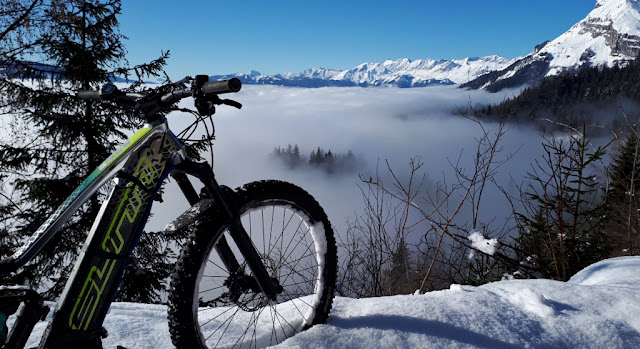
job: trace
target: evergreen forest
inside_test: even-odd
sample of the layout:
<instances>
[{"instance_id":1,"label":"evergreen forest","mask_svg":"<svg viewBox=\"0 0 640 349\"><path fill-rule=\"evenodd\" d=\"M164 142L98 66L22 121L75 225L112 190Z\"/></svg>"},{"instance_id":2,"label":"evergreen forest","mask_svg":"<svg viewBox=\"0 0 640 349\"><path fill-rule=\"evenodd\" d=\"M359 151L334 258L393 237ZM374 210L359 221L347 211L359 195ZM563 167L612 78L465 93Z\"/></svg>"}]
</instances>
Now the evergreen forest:
<instances>
[{"instance_id":1,"label":"evergreen forest","mask_svg":"<svg viewBox=\"0 0 640 349\"><path fill-rule=\"evenodd\" d=\"M301 154L298 144L292 145L290 144L285 147L276 146L271 154L290 170L294 170L309 169L321 171L329 174L352 173L357 171L357 169L363 165L363 160L356 157L350 149L346 154L334 153L330 150L325 151L320 147L311 151L308 156Z\"/></svg>"},{"instance_id":2,"label":"evergreen forest","mask_svg":"<svg viewBox=\"0 0 640 349\"><path fill-rule=\"evenodd\" d=\"M587 67L574 72L569 72L555 76L545 78L537 85L528 87L516 96L506 98L502 103L479 108L478 113L486 118L497 120L503 117L507 117L513 122L529 122L547 119L578 127L584 122L597 124L611 128L618 131L622 129L626 118L636 120L640 114L640 63L637 59L622 66L618 65L593 67ZM546 125L550 123L543 122L537 124Z\"/></svg>"}]
</instances>

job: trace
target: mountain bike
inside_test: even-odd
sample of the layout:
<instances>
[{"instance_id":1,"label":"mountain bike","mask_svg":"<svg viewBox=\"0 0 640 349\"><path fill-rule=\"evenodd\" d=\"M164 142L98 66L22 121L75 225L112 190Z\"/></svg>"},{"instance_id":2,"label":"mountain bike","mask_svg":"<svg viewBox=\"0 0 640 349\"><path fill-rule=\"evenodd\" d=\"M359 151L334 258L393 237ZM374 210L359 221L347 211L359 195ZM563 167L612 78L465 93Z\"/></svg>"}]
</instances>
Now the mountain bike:
<instances>
[{"instance_id":1,"label":"mountain bike","mask_svg":"<svg viewBox=\"0 0 640 349\"><path fill-rule=\"evenodd\" d=\"M55 212L11 257L0 260L0 274L10 274L22 267L48 243L55 234L64 234L64 223L106 183L112 184L78 257L41 340L38 348L100 348L107 332L102 323L119 286L127 261L142 234L153 202L170 174L191 206L166 228L168 232L186 236L171 279L168 300L168 321L173 344L179 348L258 347L271 345L327 320L334 294L337 262L335 241L331 225L323 209L311 195L293 184L274 180L252 182L234 190L218 184L209 162L192 160L188 155L184 144L169 128L166 115L177 108L176 103L184 98L193 98L199 120L212 117L218 104L241 108L241 104L232 100L219 98L221 94L239 92L242 83L237 78L210 83L207 76L199 75L142 92L124 92L111 83L103 85L99 91L79 91L78 96L83 99L114 104L144 118L146 124L92 172ZM24 348L36 322L46 319L49 309L37 291L24 286L0 285L0 323L2 348ZM199 194L189 178L199 179L203 187ZM16 314L11 330L7 332L7 316Z\"/></svg>"}]
</instances>

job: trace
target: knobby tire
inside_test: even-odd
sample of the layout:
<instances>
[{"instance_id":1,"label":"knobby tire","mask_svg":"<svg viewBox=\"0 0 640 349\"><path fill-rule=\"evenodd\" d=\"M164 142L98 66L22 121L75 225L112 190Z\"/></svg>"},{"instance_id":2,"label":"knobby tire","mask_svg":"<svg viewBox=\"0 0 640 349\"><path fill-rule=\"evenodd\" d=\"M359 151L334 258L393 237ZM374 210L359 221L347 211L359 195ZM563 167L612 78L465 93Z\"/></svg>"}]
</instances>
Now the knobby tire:
<instances>
[{"instance_id":1,"label":"knobby tire","mask_svg":"<svg viewBox=\"0 0 640 349\"><path fill-rule=\"evenodd\" d=\"M332 228L324 211L314 198L304 190L292 184L279 181L260 181L250 183L237 189L236 204L241 213L243 224L271 277L277 279L283 290L275 301L269 300L261 293L250 287L251 273L216 211L211 207L207 208L207 214L191 225L191 234L182 250L171 282L169 300L169 327L173 343L178 348L258 348L276 344L314 325L326 322L331 308L335 289L337 261L335 241ZM240 265L238 270L230 274L213 246L226 240Z\"/></svg>"}]
</instances>

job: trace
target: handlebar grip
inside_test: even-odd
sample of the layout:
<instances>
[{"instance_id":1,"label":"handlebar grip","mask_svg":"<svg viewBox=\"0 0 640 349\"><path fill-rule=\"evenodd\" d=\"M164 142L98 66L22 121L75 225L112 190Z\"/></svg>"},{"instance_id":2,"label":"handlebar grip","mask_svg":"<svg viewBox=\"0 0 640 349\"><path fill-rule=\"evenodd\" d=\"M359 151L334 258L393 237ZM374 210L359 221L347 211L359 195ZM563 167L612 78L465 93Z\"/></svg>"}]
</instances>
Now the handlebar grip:
<instances>
[{"instance_id":1,"label":"handlebar grip","mask_svg":"<svg viewBox=\"0 0 640 349\"><path fill-rule=\"evenodd\" d=\"M206 82L202 87L202 92L206 94L211 94L209 93L218 94L236 92L240 91L242 85L241 81L237 78L232 78L228 80L223 80L215 82Z\"/></svg>"},{"instance_id":2,"label":"handlebar grip","mask_svg":"<svg viewBox=\"0 0 640 349\"><path fill-rule=\"evenodd\" d=\"M187 97L191 95L191 91L188 89L182 89L184 90L179 90L173 91L161 97L160 102L165 105L173 104L183 98Z\"/></svg>"},{"instance_id":3,"label":"handlebar grip","mask_svg":"<svg viewBox=\"0 0 640 349\"><path fill-rule=\"evenodd\" d=\"M81 90L77 92L77 97L83 100L100 100L100 91L96 90Z\"/></svg>"}]
</instances>

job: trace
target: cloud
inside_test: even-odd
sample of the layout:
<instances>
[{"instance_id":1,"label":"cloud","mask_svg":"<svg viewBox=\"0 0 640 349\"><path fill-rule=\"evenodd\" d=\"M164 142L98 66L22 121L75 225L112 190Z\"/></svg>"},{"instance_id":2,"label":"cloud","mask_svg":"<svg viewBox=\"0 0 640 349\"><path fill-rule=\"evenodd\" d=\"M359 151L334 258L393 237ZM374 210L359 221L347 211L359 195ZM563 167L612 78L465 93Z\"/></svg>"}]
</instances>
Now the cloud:
<instances>
[{"instance_id":1,"label":"cloud","mask_svg":"<svg viewBox=\"0 0 640 349\"><path fill-rule=\"evenodd\" d=\"M509 95L464 90L449 86L405 89L391 88L324 88L312 89L269 86L245 86L240 93L226 96L244 104L241 110L220 106L215 117L216 132L214 169L219 183L234 187L253 180L278 179L292 182L311 192L324 207L333 223L340 230L344 229L347 219L361 211L362 201L357 173L346 176L329 176L323 172L291 171L269 156L275 146L298 145L302 153L307 155L318 146L336 153L345 153L350 150L364 159L367 165L362 171L367 177L374 172L378 161L388 160L396 170L406 171L410 157L420 156L431 181L441 181L443 176L453 179L450 162L456 162L459 157L464 167L470 167L480 129L475 123L453 114L457 109L479 104L499 102ZM527 144L510 163L503 168L504 173L499 176L504 183L508 182L510 174L517 172L516 178L528 167L532 152L539 143L539 137L534 130L513 128L504 139L504 154L511 153ZM178 206L173 199L171 204L153 210L157 216L174 217L187 207L186 200ZM174 114L168 118L172 129L180 130L192 120L190 116ZM174 185L167 187L167 195L180 195ZM499 205L494 204L490 209L497 211ZM193 102L184 100L185 107Z\"/></svg>"}]
</instances>

